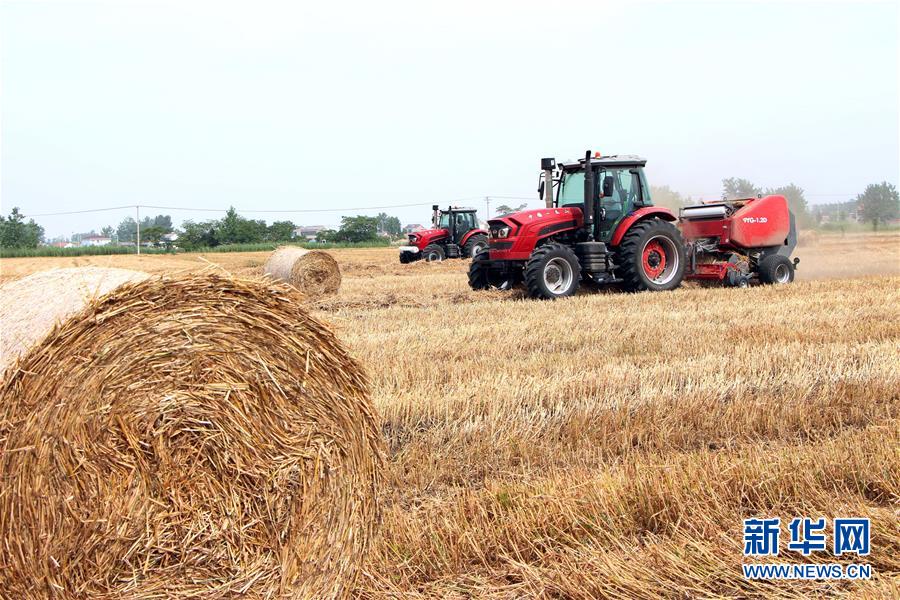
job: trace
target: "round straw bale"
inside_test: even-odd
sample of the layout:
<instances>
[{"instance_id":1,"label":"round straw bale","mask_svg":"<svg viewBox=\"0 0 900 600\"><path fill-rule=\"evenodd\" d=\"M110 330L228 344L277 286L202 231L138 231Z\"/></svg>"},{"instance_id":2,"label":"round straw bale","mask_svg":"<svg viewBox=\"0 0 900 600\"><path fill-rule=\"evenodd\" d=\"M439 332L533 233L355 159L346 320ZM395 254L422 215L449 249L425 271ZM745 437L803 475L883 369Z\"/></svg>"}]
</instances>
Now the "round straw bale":
<instances>
[{"instance_id":1,"label":"round straw bale","mask_svg":"<svg viewBox=\"0 0 900 600\"><path fill-rule=\"evenodd\" d=\"M86 305L128 281L137 281L147 278L148 274L124 269L95 267L80 267L49 270L3 284L0 288L0 324L2 328L0 339L0 373L19 356L32 347L51 331L55 325L83 309Z\"/></svg>"},{"instance_id":2,"label":"round straw bale","mask_svg":"<svg viewBox=\"0 0 900 600\"><path fill-rule=\"evenodd\" d=\"M308 296L314 298L335 293L341 285L341 274L337 261L329 254L323 251L313 250L308 250L294 246L279 247L269 258L264 267L264 273L292 285L303 292Z\"/></svg>"},{"instance_id":3,"label":"round straw bale","mask_svg":"<svg viewBox=\"0 0 900 600\"><path fill-rule=\"evenodd\" d=\"M205 275L141 279L140 274L63 321L8 368L0 385L0 540L3 544L0 595L19 598L343 597L350 593L378 519L377 493L383 457L380 431L369 401L364 374L331 333L303 309L296 290L282 284ZM66 293L58 274L20 280L19 285L42 285L57 294ZM5 319L16 312L0 294ZM42 328L48 319L39 313L32 326ZM22 307L23 326L29 325L29 307Z\"/></svg>"}]
</instances>

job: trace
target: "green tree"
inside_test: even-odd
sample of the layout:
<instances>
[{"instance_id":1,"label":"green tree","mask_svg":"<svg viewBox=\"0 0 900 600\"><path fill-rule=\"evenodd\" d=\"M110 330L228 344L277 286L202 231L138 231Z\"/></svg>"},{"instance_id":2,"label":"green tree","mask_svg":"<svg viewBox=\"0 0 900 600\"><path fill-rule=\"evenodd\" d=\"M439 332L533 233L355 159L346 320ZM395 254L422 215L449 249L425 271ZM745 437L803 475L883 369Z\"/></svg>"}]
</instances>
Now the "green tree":
<instances>
[{"instance_id":1,"label":"green tree","mask_svg":"<svg viewBox=\"0 0 900 600\"><path fill-rule=\"evenodd\" d=\"M332 242L336 241L337 231L330 229L325 229L316 233L315 238L317 242Z\"/></svg>"},{"instance_id":2,"label":"green tree","mask_svg":"<svg viewBox=\"0 0 900 600\"><path fill-rule=\"evenodd\" d=\"M115 231L112 226L103 226L105 227L101 228L100 234L105 237L112 238L114 237Z\"/></svg>"},{"instance_id":3,"label":"green tree","mask_svg":"<svg viewBox=\"0 0 900 600\"><path fill-rule=\"evenodd\" d=\"M225 216L219 223L217 230L217 237L220 244L255 243L265 241L267 233L267 228L264 220L249 220L239 215L234 207L230 207Z\"/></svg>"},{"instance_id":4,"label":"green tree","mask_svg":"<svg viewBox=\"0 0 900 600\"><path fill-rule=\"evenodd\" d=\"M207 221L198 223L188 220L183 223L182 230L179 235L178 245L187 250L191 250L203 247L214 247L220 244L217 234L217 221Z\"/></svg>"},{"instance_id":5,"label":"green tree","mask_svg":"<svg viewBox=\"0 0 900 600\"><path fill-rule=\"evenodd\" d=\"M527 208L527 203L523 203L514 208L504 204L497 206L495 210L496 216L501 217L506 216L513 213L521 211Z\"/></svg>"},{"instance_id":6,"label":"green tree","mask_svg":"<svg viewBox=\"0 0 900 600\"><path fill-rule=\"evenodd\" d=\"M296 227L294 223L290 221L277 221L268 226L267 235L267 239L270 241L287 241L294 238L294 231Z\"/></svg>"},{"instance_id":7,"label":"green tree","mask_svg":"<svg viewBox=\"0 0 900 600\"><path fill-rule=\"evenodd\" d=\"M335 237L335 241L356 242L362 242L376 240L378 239L378 231L377 218L358 215L354 217L342 217L342 223L340 228Z\"/></svg>"},{"instance_id":8,"label":"green tree","mask_svg":"<svg viewBox=\"0 0 900 600\"><path fill-rule=\"evenodd\" d=\"M135 243L136 241L137 222L132 217L127 217L122 220L118 226L116 231L119 243Z\"/></svg>"},{"instance_id":9,"label":"green tree","mask_svg":"<svg viewBox=\"0 0 900 600\"><path fill-rule=\"evenodd\" d=\"M769 188L765 190L765 195L781 195L786 198L789 208L794 213L799 225L804 226L811 224L812 218L809 212L809 207L804 195L804 190L791 182L789 185L776 188Z\"/></svg>"},{"instance_id":10,"label":"green tree","mask_svg":"<svg viewBox=\"0 0 900 600\"><path fill-rule=\"evenodd\" d=\"M877 231L878 223L887 223L900 217L900 197L895 186L887 182L868 185L865 191L857 197L859 212L862 221L873 223L873 230Z\"/></svg>"},{"instance_id":11,"label":"green tree","mask_svg":"<svg viewBox=\"0 0 900 600\"><path fill-rule=\"evenodd\" d=\"M651 198L654 205L668 208L677 213L685 205L685 201L681 194L671 189L667 184L663 186L650 186Z\"/></svg>"},{"instance_id":12,"label":"green tree","mask_svg":"<svg viewBox=\"0 0 900 600\"><path fill-rule=\"evenodd\" d=\"M168 215L157 215L152 217L148 216L143 218L141 222L142 233L144 229L148 229L152 227L156 227L160 229L165 233L169 233L173 231L171 217Z\"/></svg>"},{"instance_id":13,"label":"green tree","mask_svg":"<svg viewBox=\"0 0 900 600\"><path fill-rule=\"evenodd\" d=\"M145 228L142 225L141 232L141 242L143 244L148 242L155 246L160 245L161 237L167 233L162 226L152 225Z\"/></svg>"},{"instance_id":14,"label":"green tree","mask_svg":"<svg viewBox=\"0 0 900 600\"><path fill-rule=\"evenodd\" d=\"M761 189L753 184L748 180L740 178L728 178L722 180L723 190L723 196L727 199L755 198L762 193Z\"/></svg>"},{"instance_id":15,"label":"green tree","mask_svg":"<svg viewBox=\"0 0 900 600\"><path fill-rule=\"evenodd\" d=\"M44 229L40 226L32 219L25 223L25 218L19 211L18 207L13 207L9 217L0 216L0 247L11 248L35 248L44 240Z\"/></svg>"},{"instance_id":16,"label":"green tree","mask_svg":"<svg viewBox=\"0 0 900 600\"><path fill-rule=\"evenodd\" d=\"M382 212L376 216L378 228L378 232L383 232L395 237L399 236L402 231L402 225L400 221L397 217L390 216Z\"/></svg>"}]
</instances>

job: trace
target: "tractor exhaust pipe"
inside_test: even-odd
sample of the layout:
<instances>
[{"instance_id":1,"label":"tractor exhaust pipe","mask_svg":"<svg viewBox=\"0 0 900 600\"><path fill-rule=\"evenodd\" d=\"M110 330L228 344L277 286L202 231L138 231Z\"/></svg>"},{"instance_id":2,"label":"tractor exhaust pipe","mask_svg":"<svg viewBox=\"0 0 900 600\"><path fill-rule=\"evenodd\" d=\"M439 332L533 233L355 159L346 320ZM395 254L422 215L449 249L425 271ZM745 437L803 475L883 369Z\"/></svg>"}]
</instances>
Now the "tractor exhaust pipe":
<instances>
[{"instance_id":1,"label":"tractor exhaust pipe","mask_svg":"<svg viewBox=\"0 0 900 600\"><path fill-rule=\"evenodd\" d=\"M438 228L439 220L439 205L433 205L432 208L433 212L432 219L432 224L433 228Z\"/></svg>"},{"instance_id":2,"label":"tractor exhaust pipe","mask_svg":"<svg viewBox=\"0 0 900 600\"><path fill-rule=\"evenodd\" d=\"M585 155L584 168L585 168L584 185L584 223L589 233L589 241L593 241L594 237L593 231L594 211L594 179L593 170L590 163L591 157L591 151L587 150Z\"/></svg>"}]
</instances>

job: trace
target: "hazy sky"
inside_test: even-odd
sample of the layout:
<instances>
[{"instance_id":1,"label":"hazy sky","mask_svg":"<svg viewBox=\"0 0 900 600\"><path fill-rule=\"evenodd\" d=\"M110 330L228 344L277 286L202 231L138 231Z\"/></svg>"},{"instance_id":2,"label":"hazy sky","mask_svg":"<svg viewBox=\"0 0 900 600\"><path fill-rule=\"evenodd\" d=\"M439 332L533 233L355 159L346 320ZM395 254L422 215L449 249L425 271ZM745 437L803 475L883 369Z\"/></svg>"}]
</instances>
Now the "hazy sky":
<instances>
[{"instance_id":1,"label":"hazy sky","mask_svg":"<svg viewBox=\"0 0 900 600\"><path fill-rule=\"evenodd\" d=\"M386 210L407 222L427 222L430 203L494 194L534 197L540 157L574 158L589 148L607 153L638 153L648 158L648 178L694 197L718 198L721 178L741 175L765 187L797 182L815 203L850 199L871 182L899 181L898 3L828 2L674 3L580 1L324 2L217 2L4 2L0 11L0 194L4 214L17 205L27 214L138 204L216 209L293 210L422 203L427 206ZM115 225L130 211L37 218L50 236ZM257 219L289 218L297 223L335 225L344 211L314 214L245 213ZM172 214L174 220L213 218L215 213L145 210ZM484 200L463 202L483 209Z\"/></svg>"}]
</instances>

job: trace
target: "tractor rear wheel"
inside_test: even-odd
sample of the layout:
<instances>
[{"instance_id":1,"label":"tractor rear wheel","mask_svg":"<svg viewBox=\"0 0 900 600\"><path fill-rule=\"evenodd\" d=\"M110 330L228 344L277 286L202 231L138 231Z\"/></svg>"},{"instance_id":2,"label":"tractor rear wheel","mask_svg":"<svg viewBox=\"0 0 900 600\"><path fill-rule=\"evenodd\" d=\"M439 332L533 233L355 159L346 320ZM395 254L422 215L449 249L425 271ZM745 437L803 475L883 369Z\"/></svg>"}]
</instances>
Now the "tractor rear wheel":
<instances>
[{"instance_id":1,"label":"tractor rear wheel","mask_svg":"<svg viewBox=\"0 0 900 600\"><path fill-rule=\"evenodd\" d=\"M447 257L443 247L437 244L428 244L422 252L423 258L426 262L438 262L442 261Z\"/></svg>"},{"instance_id":2,"label":"tractor rear wheel","mask_svg":"<svg viewBox=\"0 0 900 600\"><path fill-rule=\"evenodd\" d=\"M558 243L551 243L540 247L534 251L525 266L524 277L530 298L553 299L574 295L578 288L580 280L580 265L577 257L570 247Z\"/></svg>"},{"instance_id":3,"label":"tractor rear wheel","mask_svg":"<svg viewBox=\"0 0 900 600\"><path fill-rule=\"evenodd\" d=\"M685 272L686 262L683 238L677 228L670 223L657 219L650 219L636 224L626 233L616 255L617 273L628 291L662 291L676 289L681 283Z\"/></svg>"},{"instance_id":4,"label":"tractor rear wheel","mask_svg":"<svg viewBox=\"0 0 900 600\"><path fill-rule=\"evenodd\" d=\"M777 254L773 254L762 259L759 263L758 270L760 282L767 284L784 284L791 283L794 279L795 270L793 264L787 257Z\"/></svg>"},{"instance_id":5,"label":"tractor rear wheel","mask_svg":"<svg viewBox=\"0 0 900 600\"><path fill-rule=\"evenodd\" d=\"M473 258L478 254L488 249L488 240L486 236L482 235L474 235L469 238L464 246L464 252L466 257Z\"/></svg>"}]
</instances>

